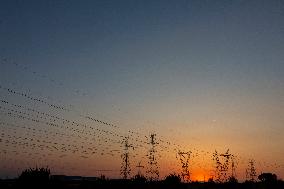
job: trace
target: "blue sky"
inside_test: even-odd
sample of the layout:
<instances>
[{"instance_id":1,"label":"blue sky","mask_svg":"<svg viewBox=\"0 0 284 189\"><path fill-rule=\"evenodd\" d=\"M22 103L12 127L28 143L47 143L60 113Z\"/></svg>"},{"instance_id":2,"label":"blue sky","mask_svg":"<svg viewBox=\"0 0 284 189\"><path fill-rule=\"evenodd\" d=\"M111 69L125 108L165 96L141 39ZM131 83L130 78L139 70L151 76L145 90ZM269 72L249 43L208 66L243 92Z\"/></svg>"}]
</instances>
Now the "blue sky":
<instances>
[{"instance_id":1,"label":"blue sky","mask_svg":"<svg viewBox=\"0 0 284 189\"><path fill-rule=\"evenodd\" d=\"M227 1L157 1L121 1L0 1L0 47L1 67L0 83L5 86L47 97L54 101L72 105L82 112L88 112L117 123L129 129L138 129L145 133L154 130L173 140L186 144L191 143L206 149L211 149L211 144L218 146L227 146L247 154L261 155L264 149L273 151L277 160L283 158L284 151L279 149L284 143L283 137L284 89L284 24L284 1L247 1L243 0ZM16 62L21 66L15 66L10 62ZM247 150L243 150L244 144L249 146ZM266 160L268 152L261 157ZM252 135L256 137L256 141L251 140ZM262 145L263 149L257 147L258 143ZM40 77L41 73L49 78ZM190 141L194 138L199 142ZM21 69L27 65L27 70Z\"/></svg>"}]
</instances>

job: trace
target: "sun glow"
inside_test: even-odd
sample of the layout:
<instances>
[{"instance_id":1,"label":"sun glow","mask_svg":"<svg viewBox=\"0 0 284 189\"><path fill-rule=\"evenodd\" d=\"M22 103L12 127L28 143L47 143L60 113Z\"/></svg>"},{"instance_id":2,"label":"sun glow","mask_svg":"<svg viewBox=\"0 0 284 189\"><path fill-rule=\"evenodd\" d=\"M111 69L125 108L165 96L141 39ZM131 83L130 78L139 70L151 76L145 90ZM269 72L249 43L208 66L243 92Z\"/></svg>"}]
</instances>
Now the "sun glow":
<instances>
[{"instance_id":1,"label":"sun glow","mask_svg":"<svg viewBox=\"0 0 284 189\"><path fill-rule=\"evenodd\" d=\"M208 180L210 177L207 172L199 171L195 171L197 172L193 172L191 176L191 180L193 181L204 182L208 181Z\"/></svg>"}]
</instances>

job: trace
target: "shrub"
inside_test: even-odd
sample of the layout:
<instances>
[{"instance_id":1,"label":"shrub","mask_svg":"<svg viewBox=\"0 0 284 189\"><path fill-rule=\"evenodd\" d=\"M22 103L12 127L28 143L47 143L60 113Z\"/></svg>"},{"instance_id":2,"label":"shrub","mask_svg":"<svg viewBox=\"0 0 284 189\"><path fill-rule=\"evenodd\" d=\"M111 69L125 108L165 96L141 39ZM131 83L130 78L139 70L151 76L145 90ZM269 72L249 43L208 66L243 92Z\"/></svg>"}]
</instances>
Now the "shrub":
<instances>
[{"instance_id":1,"label":"shrub","mask_svg":"<svg viewBox=\"0 0 284 189\"><path fill-rule=\"evenodd\" d=\"M175 174L171 174L167 176L166 177L164 181L166 184L180 184L181 183L181 179L179 175L177 175L174 173Z\"/></svg>"},{"instance_id":2,"label":"shrub","mask_svg":"<svg viewBox=\"0 0 284 189\"><path fill-rule=\"evenodd\" d=\"M37 168L30 168L25 170L20 174L19 179L21 181L38 182L45 182L49 180L50 173L50 169L48 168L39 168L35 167Z\"/></svg>"}]
</instances>

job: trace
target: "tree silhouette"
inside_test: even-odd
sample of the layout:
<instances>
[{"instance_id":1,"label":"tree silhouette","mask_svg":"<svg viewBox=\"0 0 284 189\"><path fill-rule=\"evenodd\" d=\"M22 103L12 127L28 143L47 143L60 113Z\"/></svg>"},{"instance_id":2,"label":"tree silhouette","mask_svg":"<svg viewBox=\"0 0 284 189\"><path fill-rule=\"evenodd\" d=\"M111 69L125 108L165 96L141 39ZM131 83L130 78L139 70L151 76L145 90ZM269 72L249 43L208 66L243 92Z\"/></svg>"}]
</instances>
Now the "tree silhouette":
<instances>
[{"instance_id":1,"label":"tree silhouette","mask_svg":"<svg viewBox=\"0 0 284 189\"><path fill-rule=\"evenodd\" d=\"M165 183L171 185L176 184L180 184L181 182L181 177L180 176L175 174L174 172L173 174L169 174L168 177L167 175L164 181Z\"/></svg>"},{"instance_id":2,"label":"tree silhouette","mask_svg":"<svg viewBox=\"0 0 284 189\"><path fill-rule=\"evenodd\" d=\"M147 182L147 178L144 176L140 174L135 175L133 178L132 177L132 181L135 183L142 184Z\"/></svg>"},{"instance_id":3,"label":"tree silhouette","mask_svg":"<svg viewBox=\"0 0 284 189\"><path fill-rule=\"evenodd\" d=\"M228 178L228 183L238 183L238 181L236 177L232 176Z\"/></svg>"},{"instance_id":4,"label":"tree silhouette","mask_svg":"<svg viewBox=\"0 0 284 189\"><path fill-rule=\"evenodd\" d=\"M35 167L37 168L30 168L25 170L20 174L19 179L19 180L24 181L41 182L45 182L49 180L50 173L50 169L48 168L39 168Z\"/></svg>"},{"instance_id":5,"label":"tree silhouette","mask_svg":"<svg viewBox=\"0 0 284 189\"><path fill-rule=\"evenodd\" d=\"M277 180L277 175L276 174L268 173L263 173L259 175L258 178L259 180L263 182L268 183L276 182Z\"/></svg>"}]
</instances>

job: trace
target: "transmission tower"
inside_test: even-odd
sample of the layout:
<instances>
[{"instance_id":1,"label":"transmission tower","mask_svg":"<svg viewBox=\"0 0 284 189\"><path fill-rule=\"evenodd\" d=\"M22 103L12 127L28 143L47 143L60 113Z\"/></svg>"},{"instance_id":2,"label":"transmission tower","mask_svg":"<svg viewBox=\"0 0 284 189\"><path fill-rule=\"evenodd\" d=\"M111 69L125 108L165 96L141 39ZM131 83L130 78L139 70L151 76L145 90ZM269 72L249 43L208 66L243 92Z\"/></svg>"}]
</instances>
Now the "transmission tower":
<instances>
[{"instance_id":1,"label":"transmission tower","mask_svg":"<svg viewBox=\"0 0 284 189\"><path fill-rule=\"evenodd\" d=\"M138 168L138 175L142 176L140 175L142 175L141 170L142 169L145 167L142 165L141 164L141 160L136 167Z\"/></svg>"},{"instance_id":2,"label":"transmission tower","mask_svg":"<svg viewBox=\"0 0 284 189\"><path fill-rule=\"evenodd\" d=\"M229 174L228 174L230 162L232 163L232 176L235 174L235 163L233 163L235 161L232 161L232 154L229 153L229 149L225 152L227 153L219 154L215 149L215 152L213 154L213 161L215 161L215 177L217 182L224 182L228 181L228 178Z\"/></svg>"},{"instance_id":3,"label":"transmission tower","mask_svg":"<svg viewBox=\"0 0 284 189\"><path fill-rule=\"evenodd\" d=\"M255 164L254 166L255 162L253 159L251 159L248 164L248 168L246 170L246 180L250 181L255 182L256 179L255 179L257 175L256 173Z\"/></svg>"},{"instance_id":4,"label":"transmission tower","mask_svg":"<svg viewBox=\"0 0 284 189\"><path fill-rule=\"evenodd\" d=\"M129 144L129 137L125 137L123 141L122 142L123 146L124 144L124 152L121 156L122 160L121 170L120 172L122 176L123 179L127 179L130 174L131 170L130 168L129 153L129 149L131 146L134 150L134 147L133 146Z\"/></svg>"},{"instance_id":5,"label":"transmission tower","mask_svg":"<svg viewBox=\"0 0 284 189\"><path fill-rule=\"evenodd\" d=\"M233 155L231 155L231 169L232 173L231 174L231 178L236 178L237 176L236 172L237 164L238 164L235 156Z\"/></svg>"},{"instance_id":6,"label":"transmission tower","mask_svg":"<svg viewBox=\"0 0 284 189\"><path fill-rule=\"evenodd\" d=\"M156 155L157 152L156 147L159 143L156 142L156 134L150 134L150 142L148 144L151 146L149 151L147 155L148 159L148 164L149 166L147 171L146 172L148 177L150 181L157 180L159 179L159 168L157 160Z\"/></svg>"},{"instance_id":7,"label":"transmission tower","mask_svg":"<svg viewBox=\"0 0 284 189\"><path fill-rule=\"evenodd\" d=\"M181 175L184 182L189 182L190 180L189 164L190 156L192 152L191 151L185 152L179 151L178 153L179 159L181 163L182 167L182 170Z\"/></svg>"}]
</instances>

